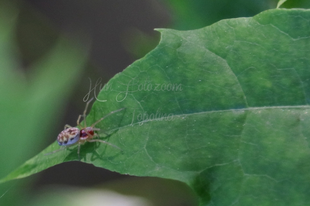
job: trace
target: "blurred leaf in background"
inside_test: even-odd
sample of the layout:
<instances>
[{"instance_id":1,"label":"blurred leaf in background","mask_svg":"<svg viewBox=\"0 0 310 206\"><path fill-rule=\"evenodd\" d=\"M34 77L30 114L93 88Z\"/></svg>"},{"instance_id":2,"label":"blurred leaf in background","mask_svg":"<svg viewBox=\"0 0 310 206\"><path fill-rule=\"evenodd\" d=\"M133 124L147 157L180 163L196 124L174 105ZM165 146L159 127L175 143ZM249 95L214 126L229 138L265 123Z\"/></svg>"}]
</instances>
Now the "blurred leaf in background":
<instances>
[{"instance_id":1,"label":"blurred leaf in background","mask_svg":"<svg viewBox=\"0 0 310 206\"><path fill-rule=\"evenodd\" d=\"M223 19L231 18L244 17L250 17L255 15L265 10L269 9L276 8L277 0L236 0L238 1L225 0L161 0L161 3L167 7L170 12L171 17L170 22L167 27L179 30L183 30L198 29L207 26ZM147 34L143 34L143 32L135 32L136 36L146 36L142 38L139 38L145 41L136 41L137 38L132 37L132 42L137 42L134 44L125 44L127 48L132 51L132 55L135 57L139 57L144 56L147 52L144 51L150 51L150 45L154 42L158 41L159 37L154 35L153 39L146 42L145 40L149 39Z\"/></svg>"},{"instance_id":2,"label":"blurred leaf in background","mask_svg":"<svg viewBox=\"0 0 310 206\"><path fill-rule=\"evenodd\" d=\"M191 29L197 29L214 23L223 19L231 18L244 17L250 17L255 15L265 10L272 9L276 8L278 0L239 0L235 1L227 0L186 0L182 1L174 0L161 0L170 10L172 14L172 28L184 30ZM284 3L281 7L284 8L310 8L310 2L307 0L303 0L295 1L291 0Z\"/></svg>"},{"instance_id":3,"label":"blurred leaf in background","mask_svg":"<svg viewBox=\"0 0 310 206\"><path fill-rule=\"evenodd\" d=\"M92 188L69 187L67 186L50 186L39 192L34 199L30 202L29 206L40 206L59 205L63 206L67 205L72 206L130 206L170 206L174 205L179 206L179 205L186 206L194 206L198 204L196 196L192 190L183 183L160 178L136 177L132 178L127 178L109 182L104 184L99 184Z\"/></svg>"},{"instance_id":4,"label":"blurred leaf in background","mask_svg":"<svg viewBox=\"0 0 310 206\"><path fill-rule=\"evenodd\" d=\"M277 8L281 7L284 2L285 4L286 0L279 0L278 5L277 3Z\"/></svg>"},{"instance_id":5,"label":"blurred leaf in background","mask_svg":"<svg viewBox=\"0 0 310 206\"><path fill-rule=\"evenodd\" d=\"M176 29L186 30L189 29L197 29L214 23L223 19L241 17L248 17L253 16L257 14L262 11L276 7L276 0L239 0L235 1L227 0L186 0L182 1L174 0L162 0L162 2L167 4L168 8L170 8L172 13L172 27Z\"/></svg>"},{"instance_id":6,"label":"blurred leaf in background","mask_svg":"<svg viewBox=\"0 0 310 206\"><path fill-rule=\"evenodd\" d=\"M229 18L246 17L251 17L265 10L277 8L278 0L236 0L238 1L225 0L160 0L166 6L170 12L171 20L167 27L181 30L198 29L212 24L218 21ZM126 48L131 51L132 55L137 58L145 55L149 51L151 50L152 42L158 42L159 37L154 35L151 40L149 35L138 30L132 38L132 42L136 44L125 44ZM281 5L281 8L310 8L310 1L306 0L300 0L296 1L290 0ZM142 41L137 41L137 36L142 36Z\"/></svg>"},{"instance_id":7,"label":"blurred leaf in background","mask_svg":"<svg viewBox=\"0 0 310 206\"><path fill-rule=\"evenodd\" d=\"M44 189L46 190L39 193L36 197L35 201L32 201L28 206L112 206L110 205L117 206L155 206L144 198L136 196L124 195L109 190L101 189L82 188L60 187L53 187L55 188Z\"/></svg>"},{"instance_id":8,"label":"blurred leaf in background","mask_svg":"<svg viewBox=\"0 0 310 206\"><path fill-rule=\"evenodd\" d=\"M0 155L0 178L6 175L18 165L42 149L43 143L46 139L46 135L54 125L54 123L61 114L60 108L67 98L75 84L77 84L76 80L81 73L86 58L87 44L83 52L83 47L73 46L74 41L68 41L63 37L59 37L57 44L38 61L26 70L22 68L22 62L18 55L19 51L16 42L16 20L18 16L18 5L11 2L2 1L0 4L0 115L1 134ZM22 200L21 195L17 191L19 188L18 184L9 183L0 185L0 205L13 205Z\"/></svg>"},{"instance_id":9,"label":"blurred leaf in background","mask_svg":"<svg viewBox=\"0 0 310 206\"><path fill-rule=\"evenodd\" d=\"M310 1L306 0L298 0L296 1L292 0L288 0L284 2L281 6L281 8L308 8L306 9L310 8Z\"/></svg>"}]
</instances>

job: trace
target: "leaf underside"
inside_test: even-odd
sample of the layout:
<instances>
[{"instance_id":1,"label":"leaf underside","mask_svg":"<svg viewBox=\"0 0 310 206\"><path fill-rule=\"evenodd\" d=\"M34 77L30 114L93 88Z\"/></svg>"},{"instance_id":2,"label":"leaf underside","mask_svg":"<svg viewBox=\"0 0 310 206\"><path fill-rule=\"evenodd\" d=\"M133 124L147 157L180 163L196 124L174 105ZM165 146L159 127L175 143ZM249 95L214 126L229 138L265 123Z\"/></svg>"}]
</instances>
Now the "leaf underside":
<instances>
[{"instance_id":1,"label":"leaf underside","mask_svg":"<svg viewBox=\"0 0 310 206\"><path fill-rule=\"evenodd\" d=\"M88 125L110 112L124 107L126 109L110 116L97 125L108 134L103 139L121 148L120 150L105 144L87 143L81 147L80 159L84 162L124 174L140 176L153 176L174 179L187 183L197 192L202 205L306 205L310 200L309 193L310 167L309 155L310 95L310 38L310 10L286 10L278 9L264 12L252 18L243 18L224 20L205 28L189 31L161 30L162 40L154 50L111 79L97 97L108 102L96 101L87 117ZM62 162L78 160L77 147L48 155L43 155L59 148L56 142L8 176L3 181L27 176Z\"/></svg>"}]
</instances>

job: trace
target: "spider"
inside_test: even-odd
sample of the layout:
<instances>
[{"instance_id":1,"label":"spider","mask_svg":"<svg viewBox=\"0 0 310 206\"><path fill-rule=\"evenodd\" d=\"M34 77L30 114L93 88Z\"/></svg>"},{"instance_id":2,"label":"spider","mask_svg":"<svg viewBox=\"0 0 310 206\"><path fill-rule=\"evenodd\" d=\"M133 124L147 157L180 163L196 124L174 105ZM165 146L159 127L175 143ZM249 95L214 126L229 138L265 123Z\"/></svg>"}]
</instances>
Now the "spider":
<instances>
[{"instance_id":1,"label":"spider","mask_svg":"<svg viewBox=\"0 0 310 206\"><path fill-rule=\"evenodd\" d=\"M84 110L83 115L79 115L78 119L77 120L77 127L73 127L67 124L65 126L63 131L58 135L57 140L57 141L60 146L69 147L73 145L78 144L78 157L80 153L80 145L85 143L86 142L98 142L102 143L107 144L116 148L120 149L120 148L112 144L102 140L98 139L94 139L94 137L99 137L99 136L96 132L100 131L100 128L95 128L96 125L104 119L109 116L126 108L122 108L111 112L98 120L91 125L92 126L87 126L86 119L86 114L89 103L93 100L93 98L87 102ZM82 116L83 118L84 122L83 127L80 123L80 120ZM51 153L54 153L64 148L59 149Z\"/></svg>"}]
</instances>

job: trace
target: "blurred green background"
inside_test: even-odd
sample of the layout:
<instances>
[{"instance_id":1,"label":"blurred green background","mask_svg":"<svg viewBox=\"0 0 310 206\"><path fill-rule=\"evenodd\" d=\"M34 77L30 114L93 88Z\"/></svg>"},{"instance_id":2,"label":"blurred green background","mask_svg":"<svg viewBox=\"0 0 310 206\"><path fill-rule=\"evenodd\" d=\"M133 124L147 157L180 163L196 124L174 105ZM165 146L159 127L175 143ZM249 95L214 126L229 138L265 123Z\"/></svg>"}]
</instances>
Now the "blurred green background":
<instances>
[{"instance_id":1,"label":"blurred green background","mask_svg":"<svg viewBox=\"0 0 310 206\"><path fill-rule=\"evenodd\" d=\"M71 0L40 1L36 0L12 1L0 0L0 123L1 127L0 158L0 178L4 177L15 168L53 142L65 124L75 125L77 116L82 112L88 97L94 96L94 91L90 91L90 78L93 86L95 82L101 80L102 85L98 86L96 91L113 76L124 69L135 60L142 57L157 45L160 36L153 28L172 28L182 30L197 29L214 23L222 19L253 16L264 10L276 8L277 0L133 0L125 1L117 0L91 1ZM136 178L118 174L78 162L70 162L49 169L32 177L0 185L0 205L113 205L172 205L188 206L198 204L195 195L184 184L174 181L151 178ZM286 1L282 7L289 8L310 8L310 1L302 0Z\"/></svg>"}]
</instances>

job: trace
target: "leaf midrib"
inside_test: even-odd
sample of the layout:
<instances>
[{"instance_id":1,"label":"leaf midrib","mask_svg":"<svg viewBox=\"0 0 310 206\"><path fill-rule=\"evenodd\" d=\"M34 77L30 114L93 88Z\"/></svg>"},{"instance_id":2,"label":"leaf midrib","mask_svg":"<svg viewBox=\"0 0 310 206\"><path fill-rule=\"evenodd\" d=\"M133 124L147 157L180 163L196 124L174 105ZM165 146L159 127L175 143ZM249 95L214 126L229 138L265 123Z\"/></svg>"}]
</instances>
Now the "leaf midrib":
<instances>
[{"instance_id":1,"label":"leaf midrib","mask_svg":"<svg viewBox=\"0 0 310 206\"><path fill-rule=\"evenodd\" d=\"M193 115L209 114L213 113L230 112L250 111L257 110L279 109L310 109L310 105L296 105L294 106L270 106L256 107L252 107L236 109L230 109L218 110L214 110L208 111L198 112L183 114L172 115L172 117L181 117ZM133 123L126 125L113 129L111 130L116 130L130 126L131 127L134 125L148 123L146 122L158 121L163 118L154 118L154 119L146 121L142 121Z\"/></svg>"}]
</instances>

